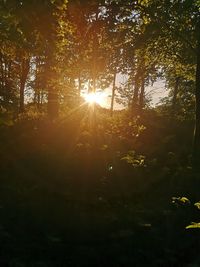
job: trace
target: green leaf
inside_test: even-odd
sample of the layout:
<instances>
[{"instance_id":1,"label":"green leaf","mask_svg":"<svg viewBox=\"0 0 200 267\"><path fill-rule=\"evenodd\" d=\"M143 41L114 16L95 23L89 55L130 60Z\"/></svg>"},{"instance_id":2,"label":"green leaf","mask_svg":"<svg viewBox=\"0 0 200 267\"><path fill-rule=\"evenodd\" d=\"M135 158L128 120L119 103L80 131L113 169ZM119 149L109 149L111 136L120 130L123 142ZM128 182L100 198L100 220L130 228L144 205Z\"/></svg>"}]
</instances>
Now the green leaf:
<instances>
[{"instance_id":1,"label":"green leaf","mask_svg":"<svg viewBox=\"0 0 200 267\"><path fill-rule=\"evenodd\" d=\"M192 222L190 225L186 226L186 229L199 228L200 228L200 223Z\"/></svg>"},{"instance_id":2,"label":"green leaf","mask_svg":"<svg viewBox=\"0 0 200 267\"><path fill-rule=\"evenodd\" d=\"M190 200L189 199L185 197L182 197L178 200L184 204L190 204Z\"/></svg>"},{"instance_id":3,"label":"green leaf","mask_svg":"<svg viewBox=\"0 0 200 267\"><path fill-rule=\"evenodd\" d=\"M197 202L193 205L196 207L199 209L200 209L200 202Z\"/></svg>"},{"instance_id":4,"label":"green leaf","mask_svg":"<svg viewBox=\"0 0 200 267\"><path fill-rule=\"evenodd\" d=\"M172 197L172 203L179 205L185 205L183 206L190 205L190 200L186 197Z\"/></svg>"}]
</instances>

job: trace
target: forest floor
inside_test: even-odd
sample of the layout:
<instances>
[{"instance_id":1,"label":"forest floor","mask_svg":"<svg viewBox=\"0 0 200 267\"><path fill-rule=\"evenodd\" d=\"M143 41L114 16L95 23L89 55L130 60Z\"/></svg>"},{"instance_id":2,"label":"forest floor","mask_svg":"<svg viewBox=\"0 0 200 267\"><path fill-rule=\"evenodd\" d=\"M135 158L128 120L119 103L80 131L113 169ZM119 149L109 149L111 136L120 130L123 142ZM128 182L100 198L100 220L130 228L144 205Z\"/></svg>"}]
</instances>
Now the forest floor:
<instances>
[{"instance_id":1,"label":"forest floor","mask_svg":"<svg viewBox=\"0 0 200 267\"><path fill-rule=\"evenodd\" d=\"M21 266L35 267L52 266L148 266L200 266L200 231L196 229L184 229L193 221L199 221L200 212L192 205L200 199L200 174L188 166L182 166L171 163L150 164L146 166L136 168L111 157L102 156L104 152L99 152L96 148L89 153L82 151L74 154L70 148L73 142L72 137L74 129L64 129L57 131L45 128L1 126L0 141L1 146L0 155L0 184L0 266L16 267ZM190 198L191 205L172 204L172 197L184 197Z\"/></svg>"}]
</instances>

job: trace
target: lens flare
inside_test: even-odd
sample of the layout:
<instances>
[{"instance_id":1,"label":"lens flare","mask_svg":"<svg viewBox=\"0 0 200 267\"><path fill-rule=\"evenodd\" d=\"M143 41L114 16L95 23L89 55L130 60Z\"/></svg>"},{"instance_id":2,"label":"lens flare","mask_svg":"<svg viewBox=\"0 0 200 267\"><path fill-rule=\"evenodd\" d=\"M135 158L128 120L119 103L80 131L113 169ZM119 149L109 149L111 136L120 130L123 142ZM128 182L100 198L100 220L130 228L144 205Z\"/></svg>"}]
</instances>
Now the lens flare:
<instances>
[{"instance_id":1,"label":"lens flare","mask_svg":"<svg viewBox=\"0 0 200 267\"><path fill-rule=\"evenodd\" d=\"M92 93L85 94L84 97L85 101L90 104L95 104L95 103L100 105L104 105L105 103L105 97L104 93L100 92L95 92L97 93L92 92Z\"/></svg>"}]
</instances>

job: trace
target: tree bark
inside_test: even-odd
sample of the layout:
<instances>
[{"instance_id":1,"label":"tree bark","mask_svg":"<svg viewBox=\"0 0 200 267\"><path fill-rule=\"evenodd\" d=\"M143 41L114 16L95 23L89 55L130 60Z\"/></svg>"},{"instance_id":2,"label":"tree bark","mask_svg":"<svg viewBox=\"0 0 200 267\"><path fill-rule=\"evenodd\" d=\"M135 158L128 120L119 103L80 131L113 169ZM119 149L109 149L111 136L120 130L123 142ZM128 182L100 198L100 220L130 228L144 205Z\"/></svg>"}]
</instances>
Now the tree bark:
<instances>
[{"instance_id":1,"label":"tree bark","mask_svg":"<svg viewBox=\"0 0 200 267\"><path fill-rule=\"evenodd\" d=\"M25 86L27 78L29 72L30 64L30 59L28 58L23 58L21 64L20 82L20 91L19 108L19 113L23 113L24 111L24 98Z\"/></svg>"},{"instance_id":2,"label":"tree bark","mask_svg":"<svg viewBox=\"0 0 200 267\"><path fill-rule=\"evenodd\" d=\"M176 77L175 80L174 90L173 94L172 103L171 117L174 118L175 116L176 111L177 99L178 91L179 87L180 77Z\"/></svg>"},{"instance_id":3,"label":"tree bark","mask_svg":"<svg viewBox=\"0 0 200 267\"><path fill-rule=\"evenodd\" d=\"M50 89L49 87L48 94L48 105L47 107L48 111L48 115L51 120L53 120L57 118L58 117L59 107L59 103L58 98L59 100L58 93L52 86Z\"/></svg>"},{"instance_id":4,"label":"tree bark","mask_svg":"<svg viewBox=\"0 0 200 267\"><path fill-rule=\"evenodd\" d=\"M94 93L96 92L96 88L97 72L97 57L98 43L97 36L95 32L93 35L93 55L92 70L92 80L93 84L92 91Z\"/></svg>"},{"instance_id":5,"label":"tree bark","mask_svg":"<svg viewBox=\"0 0 200 267\"><path fill-rule=\"evenodd\" d=\"M196 86L195 90L196 106L196 114L195 129L194 133L193 152L193 162L197 167L200 163L200 34L198 34L197 54L196 73ZM200 21L199 20L198 26L200 25Z\"/></svg>"},{"instance_id":6,"label":"tree bark","mask_svg":"<svg viewBox=\"0 0 200 267\"><path fill-rule=\"evenodd\" d=\"M58 91L57 84L59 77L59 75L58 70L53 68L55 65L55 60L54 55L52 50L49 50L49 53L46 60L46 85L48 93L47 113L49 118L52 122L54 120L58 117L59 111L59 96Z\"/></svg>"},{"instance_id":7,"label":"tree bark","mask_svg":"<svg viewBox=\"0 0 200 267\"><path fill-rule=\"evenodd\" d=\"M0 52L0 66L1 70L0 73L1 71L0 76L0 96L3 97L4 100L5 89L5 85L4 72L4 67L3 62L4 64L3 56Z\"/></svg>"},{"instance_id":8,"label":"tree bark","mask_svg":"<svg viewBox=\"0 0 200 267\"><path fill-rule=\"evenodd\" d=\"M144 107L144 100L145 94L144 96L145 92L145 80L143 76L141 87L141 90L139 98L139 109L141 112Z\"/></svg>"},{"instance_id":9,"label":"tree bark","mask_svg":"<svg viewBox=\"0 0 200 267\"><path fill-rule=\"evenodd\" d=\"M24 97L25 85L25 81L24 79L20 79L20 93L19 108L19 113L23 113L24 111Z\"/></svg>"},{"instance_id":10,"label":"tree bark","mask_svg":"<svg viewBox=\"0 0 200 267\"><path fill-rule=\"evenodd\" d=\"M133 97L132 102L132 112L133 114L138 111L138 100L139 90L139 86L138 82L135 82Z\"/></svg>"}]
</instances>

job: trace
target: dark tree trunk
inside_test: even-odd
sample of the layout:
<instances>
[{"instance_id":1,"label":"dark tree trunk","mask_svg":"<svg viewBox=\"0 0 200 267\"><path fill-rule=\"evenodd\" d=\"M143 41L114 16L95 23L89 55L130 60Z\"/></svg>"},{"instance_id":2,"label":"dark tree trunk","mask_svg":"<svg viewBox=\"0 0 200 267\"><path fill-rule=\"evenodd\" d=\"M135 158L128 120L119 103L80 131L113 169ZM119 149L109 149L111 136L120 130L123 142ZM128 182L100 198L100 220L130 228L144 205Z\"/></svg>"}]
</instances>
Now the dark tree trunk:
<instances>
[{"instance_id":1,"label":"dark tree trunk","mask_svg":"<svg viewBox=\"0 0 200 267\"><path fill-rule=\"evenodd\" d=\"M19 108L19 112L22 113L24 112L24 94L25 84L25 80L23 79L22 81L20 78L20 97Z\"/></svg>"},{"instance_id":2,"label":"dark tree trunk","mask_svg":"<svg viewBox=\"0 0 200 267\"><path fill-rule=\"evenodd\" d=\"M135 82L133 97L132 102L132 111L133 115L135 113L137 113L138 109L138 100L139 90L139 86L138 82Z\"/></svg>"},{"instance_id":3,"label":"dark tree trunk","mask_svg":"<svg viewBox=\"0 0 200 267\"><path fill-rule=\"evenodd\" d=\"M0 90L0 96L3 97L4 100L5 88L5 77L4 73L5 75L4 64L4 59L2 54L0 54L0 65L1 69L0 80L0 87L1 85Z\"/></svg>"},{"instance_id":4,"label":"dark tree trunk","mask_svg":"<svg viewBox=\"0 0 200 267\"><path fill-rule=\"evenodd\" d=\"M196 73L196 87L195 91L196 105L196 119L194 135L193 152L194 165L199 165L200 161L200 34L198 34L197 54ZM197 24L200 25L200 23Z\"/></svg>"},{"instance_id":5,"label":"dark tree trunk","mask_svg":"<svg viewBox=\"0 0 200 267\"><path fill-rule=\"evenodd\" d=\"M58 93L55 89L51 87L50 89L49 87L48 94L48 115L51 120L53 120L57 118L58 117L59 107L59 103L58 99L59 101Z\"/></svg>"},{"instance_id":6,"label":"dark tree trunk","mask_svg":"<svg viewBox=\"0 0 200 267\"><path fill-rule=\"evenodd\" d=\"M113 116L114 104L115 97L116 83L116 70L115 70L113 78L113 85L112 89L111 104L111 109L110 107L111 116Z\"/></svg>"},{"instance_id":7,"label":"dark tree trunk","mask_svg":"<svg viewBox=\"0 0 200 267\"><path fill-rule=\"evenodd\" d=\"M38 111L42 105L42 101L43 87L44 86L42 82L43 82L42 78L43 68L43 61L40 57L36 57L36 61L35 78L35 86L34 91L35 93L34 98L34 102L37 106Z\"/></svg>"},{"instance_id":8,"label":"dark tree trunk","mask_svg":"<svg viewBox=\"0 0 200 267\"><path fill-rule=\"evenodd\" d=\"M47 113L49 118L52 122L54 120L58 117L59 111L59 95L57 85L58 87L58 83L59 76L58 69L54 69L54 67L56 63L54 52L52 47L50 47L48 53L48 55L46 59L46 86L48 93Z\"/></svg>"},{"instance_id":9,"label":"dark tree trunk","mask_svg":"<svg viewBox=\"0 0 200 267\"><path fill-rule=\"evenodd\" d=\"M145 80L143 76L141 87L141 90L139 100L139 109L141 112L144 107L144 103L145 91Z\"/></svg>"},{"instance_id":10,"label":"dark tree trunk","mask_svg":"<svg viewBox=\"0 0 200 267\"><path fill-rule=\"evenodd\" d=\"M93 81L92 92L94 93L96 92L96 88L97 72L97 54L98 46L98 42L97 38L96 33L94 33L93 40L93 56L92 71L92 83Z\"/></svg>"},{"instance_id":11,"label":"dark tree trunk","mask_svg":"<svg viewBox=\"0 0 200 267\"><path fill-rule=\"evenodd\" d=\"M172 102L171 117L174 118L176 112L177 100L178 91L179 87L180 77L176 77L175 82L173 95Z\"/></svg>"},{"instance_id":12,"label":"dark tree trunk","mask_svg":"<svg viewBox=\"0 0 200 267\"><path fill-rule=\"evenodd\" d=\"M23 57L21 64L20 82L20 91L19 108L19 112L22 113L24 112L24 98L25 86L27 78L29 72L30 64L30 60L29 58L27 59L28 58L24 59Z\"/></svg>"}]
</instances>

